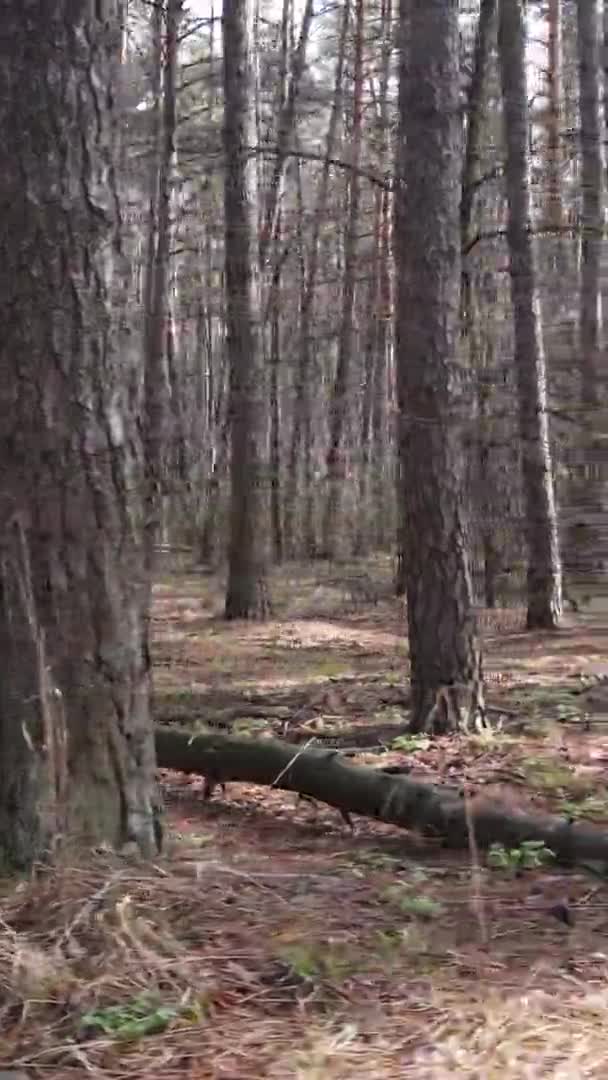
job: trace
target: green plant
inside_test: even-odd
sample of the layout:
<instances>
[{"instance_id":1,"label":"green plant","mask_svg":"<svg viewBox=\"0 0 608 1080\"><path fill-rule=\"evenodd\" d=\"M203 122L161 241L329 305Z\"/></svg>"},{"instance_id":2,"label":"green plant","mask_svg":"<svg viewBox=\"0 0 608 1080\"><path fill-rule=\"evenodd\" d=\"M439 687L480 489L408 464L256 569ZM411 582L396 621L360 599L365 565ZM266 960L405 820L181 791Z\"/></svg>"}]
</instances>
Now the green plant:
<instances>
[{"instance_id":1,"label":"green plant","mask_svg":"<svg viewBox=\"0 0 608 1080\"><path fill-rule=\"evenodd\" d=\"M554 758L533 757L526 760L523 764L523 772L527 785L537 791L541 791L549 795L569 794L571 796L582 798L586 795L592 794L593 779L585 775L577 774L573 768Z\"/></svg>"},{"instance_id":2,"label":"green plant","mask_svg":"<svg viewBox=\"0 0 608 1080\"><path fill-rule=\"evenodd\" d=\"M574 702L566 702L560 701L555 708L557 718L559 721L564 723L570 721L580 721L581 717L580 710Z\"/></svg>"},{"instance_id":3,"label":"green plant","mask_svg":"<svg viewBox=\"0 0 608 1080\"><path fill-rule=\"evenodd\" d=\"M588 796L579 802L568 800L564 800L560 805L560 811L565 815L573 819L586 818L597 818L604 819L608 817L608 797Z\"/></svg>"},{"instance_id":4,"label":"green plant","mask_svg":"<svg viewBox=\"0 0 608 1080\"><path fill-rule=\"evenodd\" d=\"M467 746L472 750L477 750L481 751L507 747L516 743L514 736L509 734L503 730L504 726L504 719L500 716L493 727L488 725L481 730L469 733L465 737Z\"/></svg>"},{"instance_id":5,"label":"green plant","mask_svg":"<svg viewBox=\"0 0 608 1080\"><path fill-rule=\"evenodd\" d=\"M299 979L309 982L315 982L323 978L333 981L342 979L354 967L354 959L345 945L331 942L322 944L318 943L307 944L295 943L285 947L281 951L281 958Z\"/></svg>"},{"instance_id":6,"label":"green plant","mask_svg":"<svg viewBox=\"0 0 608 1080\"><path fill-rule=\"evenodd\" d=\"M304 945L294 944L281 950L281 956L284 961L298 978L308 981L313 981L321 975L321 962L316 948Z\"/></svg>"},{"instance_id":7,"label":"green plant","mask_svg":"<svg viewBox=\"0 0 608 1080\"><path fill-rule=\"evenodd\" d=\"M424 919L431 919L439 917L445 910L441 904L431 898L423 896L403 896L399 903L400 908L405 914Z\"/></svg>"},{"instance_id":8,"label":"green plant","mask_svg":"<svg viewBox=\"0 0 608 1080\"><path fill-rule=\"evenodd\" d=\"M393 872L399 868L400 861L397 857L376 849L364 849L354 853L354 862L359 866L378 871L389 871Z\"/></svg>"},{"instance_id":9,"label":"green plant","mask_svg":"<svg viewBox=\"0 0 608 1080\"><path fill-rule=\"evenodd\" d=\"M537 869L547 864L555 857L555 853L545 846L544 841L524 841L517 847L508 849L499 843L492 844L488 852L488 865L495 869L507 871L515 874L524 870Z\"/></svg>"},{"instance_id":10,"label":"green plant","mask_svg":"<svg viewBox=\"0 0 608 1080\"><path fill-rule=\"evenodd\" d=\"M164 1031L173 1019L183 1015L183 1010L175 1007L161 1004L155 995L143 993L128 1002L93 1010L82 1016L82 1026L122 1040L130 1041Z\"/></svg>"},{"instance_id":11,"label":"green plant","mask_svg":"<svg viewBox=\"0 0 608 1080\"><path fill-rule=\"evenodd\" d=\"M430 745L430 737L418 734L404 734L396 737L390 744L390 748L395 751L401 751L411 753L427 750Z\"/></svg>"},{"instance_id":12,"label":"green plant","mask_svg":"<svg viewBox=\"0 0 608 1080\"><path fill-rule=\"evenodd\" d=\"M389 887L383 894L383 898L389 902L396 904L403 913L413 917L428 920L442 915L445 909L438 901L420 894L412 894L407 891L407 885Z\"/></svg>"}]
</instances>

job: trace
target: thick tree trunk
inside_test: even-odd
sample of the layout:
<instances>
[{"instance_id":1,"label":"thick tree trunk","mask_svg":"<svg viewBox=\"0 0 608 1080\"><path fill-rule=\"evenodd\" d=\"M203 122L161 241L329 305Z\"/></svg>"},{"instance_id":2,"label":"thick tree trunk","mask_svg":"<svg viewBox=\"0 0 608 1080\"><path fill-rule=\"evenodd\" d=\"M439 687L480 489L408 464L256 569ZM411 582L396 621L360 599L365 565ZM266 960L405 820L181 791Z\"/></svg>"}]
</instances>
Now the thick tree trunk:
<instances>
[{"instance_id":1,"label":"thick tree trunk","mask_svg":"<svg viewBox=\"0 0 608 1080\"><path fill-rule=\"evenodd\" d=\"M357 814L407 829L415 829L451 848L469 848L471 821L479 847L486 848L495 842L514 848L527 840L542 841L564 862L608 859L608 833L597 828L573 824L562 818L527 814L477 796L470 797L468 805L461 788L422 782L378 769L349 764L333 749L307 749L277 741L230 738L226 736L201 734L195 736L172 728L156 727L157 756L160 767L205 775L210 792L215 785L231 781L242 781L296 792L335 807L345 814Z\"/></svg>"},{"instance_id":2,"label":"thick tree trunk","mask_svg":"<svg viewBox=\"0 0 608 1080\"><path fill-rule=\"evenodd\" d=\"M500 0L499 48L504 108L506 151L506 183L509 212L507 231L509 247L515 342L515 353L528 555L528 600L527 623L529 628L553 628L558 625L562 606L562 577L548 425L546 374L536 282L536 268L531 229L528 146L528 110L525 63L525 28L520 0Z\"/></svg>"},{"instance_id":3,"label":"thick tree trunk","mask_svg":"<svg viewBox=\"0 0 608 1080\"><path fill-rule=\"evenodd\" d=\"M256 162L250 160L251 94L253 86L250 50L249 0L224 0L223 19L224 56L224 118L223 137L225 160L225 277L227 320L227 344L230 364L231 494L228 580L225 607L226 618L247 618L265 614L266 603L265 584L268 487L265 472L267 461L267 386L256 325L260 313L258 255L255 239Z\"/></svg>"},{"instance_id":4,"label":"thick tree trunk","mask_svg":"<svg viewBox=\"0 0 608 1080\"><path fill-rule=\"evenodd\" d=\"M120 340L110 302L112 288L122 279L114 176L115 126L112 105L121 34L113 0L93 5L58 0L52 5L13 0L4 4L0 52L0 201L6 210L0 240L0 436L3 468L0 477L0 638L3 660L0 694L0 850L5 861L25 867L48 851L59 834L90 843L137 840L145 852L153 851L155 832L155 756L148 700L149 666L145 622L149 593L143 574L143 454L135 417L139 403L129 379L136 365L129 339Z\"/></svg>"},{"instance_id":5,"label":"thick tree trunk","mask_svg":"<svg viewBox=\"0 0 608 1080\"><path fill-rule=\"evenodd\" d=\"M471 577L464 519L464 480L463 423L471 418L464 397L464 372L457 356L459 320L460 264L459 205L460 201L461 123L458 100L459 74L458 5L455 0L428 0L412 3L401 0L402 27L409 15L409 41L402 41L400 78L398 180L395 249L398 270L396 327L399 404L401 421L400 462L405 508L405 563L413 704L412 729L442 731L470 721L483 712L480 652L476 634Z\"/></svg>"}]
</instances>

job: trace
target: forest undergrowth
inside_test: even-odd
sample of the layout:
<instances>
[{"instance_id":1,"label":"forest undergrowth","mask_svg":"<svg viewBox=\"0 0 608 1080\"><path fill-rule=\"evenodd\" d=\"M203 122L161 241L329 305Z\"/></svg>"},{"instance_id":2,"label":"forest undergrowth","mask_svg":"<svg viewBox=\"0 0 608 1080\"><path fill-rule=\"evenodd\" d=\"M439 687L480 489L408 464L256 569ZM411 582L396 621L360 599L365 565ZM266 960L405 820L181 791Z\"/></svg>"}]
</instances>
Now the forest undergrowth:
<instances>
[{"instance_id":1,"label":"forest undergrowth","mask_svg":"<svg viewBox=\"0 0 608 1080\"><path fill-rule=\"evenodd\" d=\"M548 851L536 847L456 855L416 836L359 818L352 833L337 812L277 790L236 783L204 802L202 777L162 774L167 813L165 850L153 864L142 863L134 852L73 854L21 883L6 882L0 895L0 1065L33 1077L152 1077L221 1080L262 1077L335 1080L354 1078L561 1078L606 1076L608 880L604 866L559 868ZM467 797L482 791L503 801L608 825L606 766L608 759L608 611L573 617L557 634L525 634L520 607L482 612L491 731L434 740L404 735L408 695L403 606L390 595L390 567L318 567L277 570L272 582L273 616L264 623L224 623L221 581L195 572L170 573L156 587L154 615L155 713L158 719L231 730L339 746L356 763L406 769L414 777L462 785Z\"/></svg>"}]
</instances>

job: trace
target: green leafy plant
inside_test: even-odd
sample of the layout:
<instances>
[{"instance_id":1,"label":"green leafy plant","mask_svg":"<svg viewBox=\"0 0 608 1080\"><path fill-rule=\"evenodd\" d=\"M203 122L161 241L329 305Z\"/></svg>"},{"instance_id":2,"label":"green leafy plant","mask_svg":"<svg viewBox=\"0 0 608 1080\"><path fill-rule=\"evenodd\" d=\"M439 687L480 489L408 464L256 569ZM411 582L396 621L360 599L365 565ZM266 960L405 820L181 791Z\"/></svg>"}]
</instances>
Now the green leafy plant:
<instances>
[{"instance_id":1,"label":"green leafy plant","mask_svg":"<svg viewBox=\"0 0 608 1080\"><path fill-rule=\"evenodd\" d=\"M590 796L578 802L570 800L564 800L560 805L560 811L564 814L574 819L587 818L595 818L604 819L608 817L608 797Z\"/></svg>"},{"instance_id":2,"label":"green leafy plant","mask_svg":"<svg viewBox=\"0 0 608 1080\"><path fill-rule=\"evenodd\" d=\"M569 721L578 721L581 719L580 710L573 701L572 703L562 701L557 704L555 709L557 718L560 722L565 723Z\"/></svg>"},{"instance_id":3,"label":"green leafy plant","mask_svg":"<svg viewBox=\"0 0 608 1080\"><path fill-rule=\"evenodd\" d=\"M412 917L428 920L439 917L446 910L439 902L429 897L419 894L414 894L408 891L406 886L391 886L383 893L383 898L389 902L397 905L401 912Z\"/></svg>"},{"instance_id":4,"label":"green leafy plant","mask_svg":"<svg viewBox=\"0 0 608 1080\"><path fill-rule=\"evenodd\" d=\"M359 866L378 871L389 871L394 872L399 868L400 861L397 857L377 849L363 849L354 853L354 862Z\"/></svg>"},{"instance_id":5,"label":"green leafy plant","mask_svg":"<svg viewBox=\"0 0 608 1080\"><path fill-rule=\"evenodd\" d=\"M581 798L593 793L594 780L588 776L576 773L573 768L554 758L549 757L545 758L528 758L523 764L523 772L527 785L537 791L543 792L549 795L567 795Z\"/></svg>"},{"instance_id":6,"label":"green leafy plant","mask_svg":"<svg viewBox=\"0 0 608 1080\"><path fill-rule=\"evenodd\" d=\"M431 898L420 895L416 896L403 896L398 904L403 912L412 916L424 919L431 919L439 917L445 910L443 905Z\"/></svg>"},{"instance_id":7,"label":"green leafy plant","mask_svg":"<svg viewBox=\"0 0 608 1080\"><path fill-rule=\"evenodd\" d=\"M182 1009L162 1004L155 995L144 993L127 1002L93 1010L85 1014L82 1018L83 1027L121 1040L134 1041L149 1035L163 1032L175 1018L184 1014Z\"/></svg>"},{"instance_id":8,"label":"green leafy plant","mask_svg":"<svg viewBox=\"0 0 608 1080\"><path fill-rule=\"evenodd\" d=\"M298 978L308 981L312 981L320 977L322 968L318 952L315 948L306 945L294 944L281 950L281 957Z\"/></svg>"},{"instance_id":9,"label":"green leafy plant","mask_svg":"<svg viewBox=\"0 0 608 1080\"><path fill-rule=\"evenodd\" d=\"M494 869L506 871L514 874L524 870L537 869L548 864L555 857L555 853L545 846L543 841L522 841L518 847L507 849L502 844L496 843L491 846L488 852L488 865Z\"/></svg>"},{"instance_id":10,"label":"green leafy plant","mask_svg":"<svg viewBox=\"0 0 608 1080\"><path fill-rule=\"evenodd\" d=\"M411 753L427 750L430 745L430 737L418 734L403 734L395 738L391 744L391 749L395 751L401 751Z\"/></svg>"},{"instance_id":11,"label":"green leafy plant","mask_svg":"<svg viewBox=\"0 0 608 1080\"><path fill-rule=\"evenodd\" d=\"M298 978L307 982L316 982L322 979L327 979L331 981L338 981L351 971L357 967L356 959L344 944L335 942L329 942L323 944L315 943L311 944L297 943L284 947L281 951L281 958Z\"/></svg>"}]
</instances>

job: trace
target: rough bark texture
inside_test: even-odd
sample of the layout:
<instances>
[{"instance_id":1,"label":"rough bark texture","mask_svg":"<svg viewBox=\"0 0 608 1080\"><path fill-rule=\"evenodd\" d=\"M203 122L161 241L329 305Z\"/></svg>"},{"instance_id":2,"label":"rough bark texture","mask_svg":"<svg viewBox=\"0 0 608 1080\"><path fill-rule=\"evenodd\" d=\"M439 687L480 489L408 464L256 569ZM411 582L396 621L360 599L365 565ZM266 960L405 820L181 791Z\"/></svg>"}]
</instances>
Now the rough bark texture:
<instances>
[{"instance_id":1,"label":"rough bark texture","mask_svg":"<svg viewBox=\"0 0 608 1080\"><path fill-rule=\"evenodd\" d=\"M26 866L46 852L59 831L88 842L138 840L146 852L153 849L155 818L154 747L148 700L149 666L144 618L149 591L140 577L143 562L142 453L134 418L135 362L128 339L120 340L109 297L121 273L118 245L118 207L113 170L115 131L112 103L120 40L117 7L113 2L9 0L3 4L0 43L0 202L3 208L0 242L0 459L0 637L3 660L0 687L0 851L9 863Z\"/></svg>"},{"instance_id":2,"label":"rough bark texture","mask_svg":"<svg viewBox=\"0 0 608 1080\"><path fill-rule=\"evenodd\" d=\"M348 420L351 391L352 354L355 343L356 310L355 306L360 224L361 180L359 173L361 154L363 112L363 62L364 0L355 0L352 124L350 134L350 155L352 167L348 182L348 214L344 238L344 263L342 293L342 307L338 340L338 352L336 370L329 411L329 439L326 457L327 491L322 530L323 554L330 559L338 553L343 528L341 518L343 493L346 476L346 451L343 443Z\"/></svg>"},{"instance_id":3,"label":"rough bark texture","mask_svg":"<svg viewBox=\"0 0 608 1080\"><path fill-rule=\"evenodd\" d=\"M313 335L314 309L320 253L320 241L322 225L327 213L330 178L330 160L334 154L343 103L343 78L350 7L349 0L345 0L342 13L334 85L334 92L325 146L325 158L313 215L313 222L308 265L302 276L298 359L294 376L295 394L292 436L288 460L285 508L285 531L286 545L292 557L297 550L296 537L299 523L304 537L304 549L307 556L314 557L317 553L314 513L313 466L313 381L317 374L311 347ZM298 500L298 475L301 466L303 476L302 502L304 509L300 523L296 505Z\"/></svg>"},{"instance_id":4,"label":"rough bark texture","mask_svg":"<svg viewBox=\"0 0 608 1080\"><path fill-rule=\"evenodd\" d=\"M182 0L167 0L156 5L152 13L152 28L155 71L154 80L154 151L152 159L144 297L145 389L145 442L147 481L146 533L147 537L146 553L149 569L153 568L153 551L161 536L162 514L162 498L167 488L166 466L173 433L169 429L170 379L168 365L168 345L170 318L170 253L172 238L171 205L177 120L176 91L178 35L182 11Z\"/></svg>"},{"instance_id":5,"label":"rough bark texture","mask_svg":"<svg viewBox=\"0 0 608 1080\"><path fill-rule=\"evenodd\" d=\"M479 179L479 163L481 155L481 131L486 111L485 98L485 89L492 39L495 34L495 23L497 0L482 0L477 28L473 58L473 67L467 100L467 124L464 159L460 211L461 245L464 251L469 244L476 183Z\"/></svg>"},{"instance_id":6,"label":"rough bark texture","mask_svg":"<svg viewBox=\"0 0 608 1080\"><path fill-rule=\"evenodd\" d=\"M573 516L568 534L567 570L580 581L592 582L595 569L604 557L606 533L606 415L602 403L606 375L601 371L605 360L602 356L602 264L604 176L600 119L600 21L597 3L590 0L577 0L578 55L581 144L582 230L579 321L579 359L581 374L581 422L584 430L577 447L577 459L573 463L573 481L570 492Z\"/></svg>"},{"instance_id":7,"label":"rough bark texture","mask_svg":"<svg viewBox=\"0 0 608 1080\"><path fill-rule=\"evenodd\" d=\"M224 0L223 17L224 63L224 116L223 139L225 159L225 270L227 345L230 368L231 486L229 569L225 608L226 618L247 618L264 613L264 580L266 557L266 485L264 474L267 441L265 380L255 320L259 317L259 280L257 252L254 242L255 171L256 163L249 159L252 81L249 41L249 0Z\"/></svg>"},{"instance_id":8,"label":"rough bark texture","mask_svg":"<svg viewBox=\"0 0 608 1080\"><path fill-rule=\"evenodd\" d=\"M413 704L412 729L446 730L483 712L480 657L472 600L472 586L464 523L463 421L469 417L464 398L464 373L457 357L460 279L460 197L462 124L459 109L458 4L453 0L401 0L402 28L409 16L409 42L402 40L400 72L398 178L395 248L397 271L396 358L400 415L400 468L405 509L405 563Z\"/></svg>"},{"instance_id":9,"label":"rough bark texture","mask_svg":"<svg viewBox=\"0 0 608 1080\"><path fill-rule=\"evenodd\" d=\"M506 184L509 214L507 227L514 322L515 353L528 555L528 601L527 624L529 628L554 628L559 622L562 605L562 577L548 427L546 373L536 282L536 268L531 229L528 146L528 108L525 65L525 26L520 0L500 0L499 49L504 108L506 152Z\"/></svg>"},{"instance_id":10,"label":"rough bark texture","mask_svg":"<svg viewBox=\"0 0 608 1080\"><path fill-rule=\"evenodd\" d=\"M562 65L561 46L561 0L549 0L547 15L548 19L548 45L547 94L548 102L546 128L547 134L547 174L548 187L547 200L547 220L550 225L559 230L563 223L562 179L561 175L562 161L560 130L562 103L561 69Z\"/></svg>"},{"instance_id":11,"label":"rough bark texture","mask_svg":"<svg viewBox=\"0 0 608 1080\"><path fill-rule=\"evenodd\" d=\"M442 840L446 847L467 848L471 842L467 806L462 789L421 782L377 769L349 764L334 750L304 750L300 747L284 743L201 734L196 736L176 730L156 727L157 756L160 766L189 773L199 773L207 777L209 791L216 784L237 780L294 791L326 803L347 814L352 813L377 819L403 828L419 830L425 835ZM485 849L495 842L514 848L527 840L543 841L562 861L608 860L608 833L597 828L572 824L562 818L543 815L530 815L474 795L469 800L470 817L478 846Z\"/></svg>"}]
</instances>

